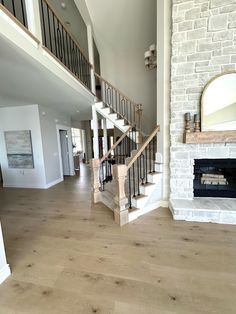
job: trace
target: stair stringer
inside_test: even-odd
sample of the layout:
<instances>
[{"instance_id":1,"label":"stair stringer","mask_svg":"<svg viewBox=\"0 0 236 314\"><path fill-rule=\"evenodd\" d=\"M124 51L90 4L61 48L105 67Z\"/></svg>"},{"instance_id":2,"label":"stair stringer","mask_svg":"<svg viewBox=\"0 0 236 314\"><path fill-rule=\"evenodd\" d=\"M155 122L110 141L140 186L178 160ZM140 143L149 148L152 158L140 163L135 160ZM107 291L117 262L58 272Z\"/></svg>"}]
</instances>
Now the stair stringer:
<instances>
[{"instance_id":1,"label":"stair stringer","mask_svg":"<svg viewBox=\"0 0 236 314\"><path fill-rule=\"evenodd\" d=\"M105 104L102 102L96 102L95 105L96 111L105 118L115 125L115 127L119 129L122 133L125 133L131 126L132 125L125 124L125 123L124 119L118 119L117 113L110 113L111 109L109 107L105 107ZM134 141L135 141L136 138L136 143L140 143L141 139L140 138L140 132L138 131L134 131L136 132L130 132L128 135L129 138Z\"/></svg>"}]
</instances>

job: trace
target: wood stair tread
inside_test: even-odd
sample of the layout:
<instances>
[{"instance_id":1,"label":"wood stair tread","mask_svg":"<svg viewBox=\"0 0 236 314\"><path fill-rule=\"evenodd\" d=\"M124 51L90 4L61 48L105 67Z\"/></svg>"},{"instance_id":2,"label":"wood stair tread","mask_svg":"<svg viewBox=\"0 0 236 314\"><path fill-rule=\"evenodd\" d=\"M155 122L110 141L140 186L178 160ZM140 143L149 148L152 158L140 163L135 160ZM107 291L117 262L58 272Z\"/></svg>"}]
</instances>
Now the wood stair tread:
<instances>
[{"instance_id":1,"label":"wood stair tread","mask_svg":"<svg viewBox=\"0 0 236 314\"><path fill-rule=\"evenodd\" d=\"M142 186L147 187L156 185L157 184L153 183L148 182L143 184L141 182L140 186Z\"/></svg>"},{"instance_id":2,"label":"wood stair tread","mask_svg":"<svg viewBox=\"0 0 236 314\"><path fill-rule=\"evenodd\" d=\"M128 208L129 213L132 213L139 210L140 209L133 206L132 208Z\"/></svg>"},{"instance_id":3,"label":"wood stair tread","mask_svg":"<svg viewBox=\"0 0 236 314\"><path fill-rule=\"evenodd\" d=\"M147 197L147 196L143 194L139 194L141 195L138 195L134 197L131 197L136 200L142 199Z\"/></svg>"}]
</instances>

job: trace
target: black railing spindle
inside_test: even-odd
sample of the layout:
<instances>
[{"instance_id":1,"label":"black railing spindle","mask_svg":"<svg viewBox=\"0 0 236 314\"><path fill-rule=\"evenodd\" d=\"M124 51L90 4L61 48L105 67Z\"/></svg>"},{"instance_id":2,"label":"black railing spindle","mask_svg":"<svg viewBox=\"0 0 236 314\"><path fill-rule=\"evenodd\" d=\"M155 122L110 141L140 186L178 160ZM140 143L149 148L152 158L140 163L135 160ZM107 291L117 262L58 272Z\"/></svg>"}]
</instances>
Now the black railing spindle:
<instances>
[{"instance_id":1,"label":"black railing spindle","mask_svg":"<svg viewBox=\"0 0 236 314\"><path fill-rule=\"evenodd\" d=\"M57 58L89 89L91 90L91 66L89 62L82 52L76 40L68 31L64 25L61 21L56 15L54 11L51 7L46 0L41 0L41 22L43 34L43 43L45 47L49 49L52 54Z\"/></svg>"},{"instance_id":2,"label":"black railing spindle","mask_svg":"<svg viewBox=\"0 0 236 314\"><path fill-rule=\"evenodd\" d=\"M26 10L25 5L25 1L23 0L17 0L17 2L14 0L9 1L11 0L6 1L2 0L0 2L14 17L26 27L27 27Z\"/></svg>"}]
</instances>

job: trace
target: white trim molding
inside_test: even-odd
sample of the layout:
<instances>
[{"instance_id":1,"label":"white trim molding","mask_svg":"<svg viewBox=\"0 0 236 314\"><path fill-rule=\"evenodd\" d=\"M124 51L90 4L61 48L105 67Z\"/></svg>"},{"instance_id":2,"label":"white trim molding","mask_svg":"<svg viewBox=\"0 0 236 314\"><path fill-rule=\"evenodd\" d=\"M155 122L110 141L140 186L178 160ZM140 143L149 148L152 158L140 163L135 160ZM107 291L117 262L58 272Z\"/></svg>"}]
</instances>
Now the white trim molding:
<instances>
[{"instance_id":1,"label":"white trim molding","mask_svg":"<svg viewBox=\"0 0 236 314\"><path fill-rule=\"evenodd\" d=\"M7 264L1 269L0 270L0 284L1 284L11 275L11 271L9 265Z\"/></svg>"},{"instance_id":2,"label":"white trim molding","mask_svg":"<svg viewBox=\"0 0 236 314\"><path fill-rule=\"evenodd\" d=\"M46 183L45 189L47 189L59 183L63 182L63 178L60 178L56 180L47 184Z\"/></svg>"}]
</instances>

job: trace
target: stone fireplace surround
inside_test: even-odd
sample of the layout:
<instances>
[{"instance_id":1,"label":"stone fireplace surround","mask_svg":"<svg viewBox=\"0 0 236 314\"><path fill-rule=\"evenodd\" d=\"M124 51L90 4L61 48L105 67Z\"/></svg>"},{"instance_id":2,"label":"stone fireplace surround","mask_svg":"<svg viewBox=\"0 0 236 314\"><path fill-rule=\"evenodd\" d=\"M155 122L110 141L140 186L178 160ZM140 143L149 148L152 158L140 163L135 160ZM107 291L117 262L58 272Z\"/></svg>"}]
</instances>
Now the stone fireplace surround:
<instances>
[{"instance_id":1,"label":"stone fireplace surround","mask_svg":"<svg viewBox=\"0 0 236 314\"><path fill-rule=\"evenodd\" d=\"M172 46L171 69L170 142L170 208L175 219L229 223L236 223L236 199L212 199L193 198L193 182L194 160L212 158L216 159L225 158L236 158L236 143L183 144L184 122L184 114L189 111L192 116L196 113L200 113L200 100L203 89L210 79L222 73L236 70L236 7L231 0L208 0L204 1L194 0L172 0Z\"/></svg>"}]
</instances>

